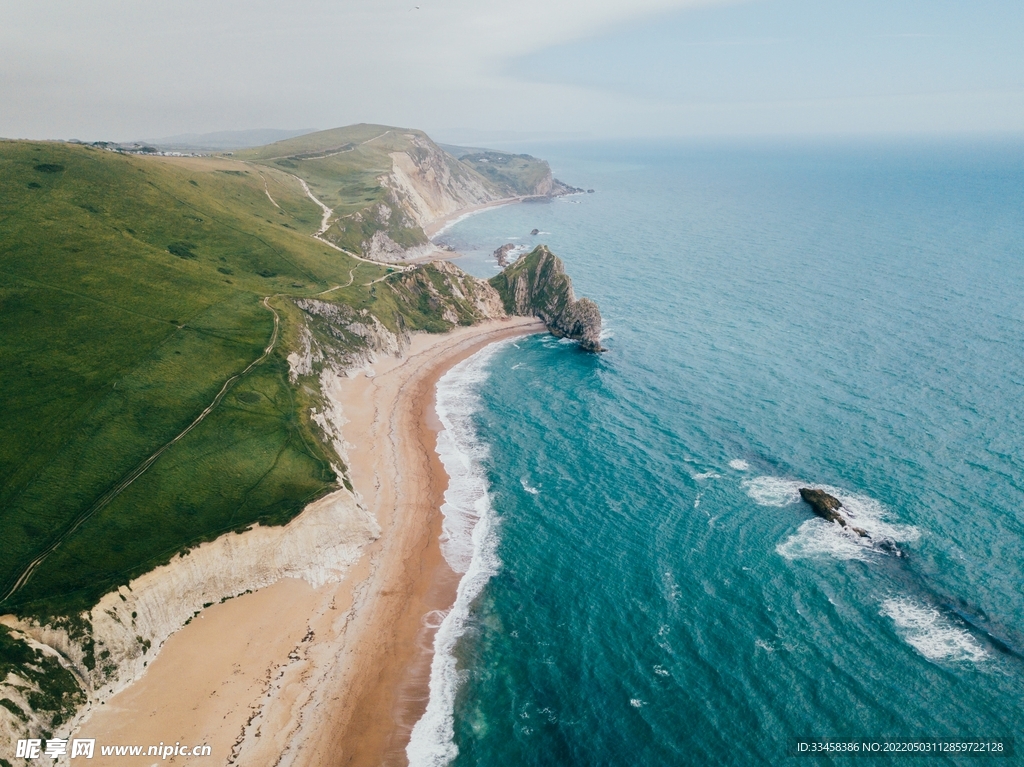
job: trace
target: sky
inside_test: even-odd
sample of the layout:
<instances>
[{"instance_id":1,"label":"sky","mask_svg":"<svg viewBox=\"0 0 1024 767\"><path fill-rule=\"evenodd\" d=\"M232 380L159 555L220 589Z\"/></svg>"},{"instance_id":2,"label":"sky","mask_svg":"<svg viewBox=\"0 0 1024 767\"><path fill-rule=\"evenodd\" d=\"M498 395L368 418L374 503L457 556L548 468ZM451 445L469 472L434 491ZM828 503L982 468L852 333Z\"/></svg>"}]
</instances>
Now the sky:
<instances>
[{"instance_id":1,"label":"sky","mask_svg":"<svg viewBox=\"0 0 1024 767\"><path fill-rule=\"evenodd\" d=\"M246 0L147 0L0 0L0 137L123 141L226 130L329 128L363 121L421 128L440 140L468 143L517 138L972 134L1024 134L1024 4L1017 0L525 0Z\"/></svg>"}]
</instances>

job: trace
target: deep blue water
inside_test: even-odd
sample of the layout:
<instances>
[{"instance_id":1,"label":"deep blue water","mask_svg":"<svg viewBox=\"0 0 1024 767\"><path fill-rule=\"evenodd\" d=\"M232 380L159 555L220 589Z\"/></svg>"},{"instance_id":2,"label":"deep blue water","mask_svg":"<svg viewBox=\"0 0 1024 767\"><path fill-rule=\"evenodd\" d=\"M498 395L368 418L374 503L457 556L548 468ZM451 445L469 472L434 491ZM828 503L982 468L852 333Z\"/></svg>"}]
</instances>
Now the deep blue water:
<instances>
[{"instance_id":1,"label":"deep blue water","mask_svg":"<svg viewBox=\"0 0 1024 767\"><path fill-rule=\"evenodd\" d=\"M563 259L579 294L595 298L605 317L608 353L594 357L545 335L502 346L448 380L453 422L490 488L487 533L493 559L457 633L453 661L459 670L451 721L457 765L748 765L784 763L794 737L1014 737L1024 721L1024 144L866 144L852 145L549 145L530 149L551 161L558 177L596 193L493 210L458 223L440 238L469 254L457 264L483 277L498 271L488 253L505 242L546 243ZM875 539L895 540L903 558L815 518L795 490L805 484L831 488Z\"/></svg>"}]
</instances>

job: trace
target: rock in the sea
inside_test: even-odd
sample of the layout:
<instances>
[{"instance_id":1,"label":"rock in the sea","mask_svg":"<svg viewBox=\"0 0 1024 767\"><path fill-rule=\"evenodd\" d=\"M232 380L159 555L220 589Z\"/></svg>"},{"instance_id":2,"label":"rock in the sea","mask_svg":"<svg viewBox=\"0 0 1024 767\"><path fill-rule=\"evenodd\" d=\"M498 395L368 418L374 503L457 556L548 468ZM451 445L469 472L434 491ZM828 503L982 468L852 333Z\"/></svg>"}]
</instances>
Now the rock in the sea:
<instances>
[{"instance_id":1,"label":"rock in the sea","mask_svg":"<svg viewBox=\"0 0 1024 767\"><path fill-rule=\"evenodd\" d=\"M539 230L538 228L534 228L531 232L530 234L533 236L535 236L539 234Z\"/></svg>"},{"instance_id":2,"label":"rock in the sea","mask_svg":"<svg viewBox=\"0 0 1024 767\"><path fill-rule=\"evenodd\" d=\"M811 506L816 515L828 521L837 523L844 527L848 527L862 537L868 537L868 533L862 529L849 525L846 519L840 512L843 504L836 498L821 490L809 488L800 488L799 492L803 500Z\"/></svg>"},{"instance_id":3,"label":"rock in the sea","mask_svg":"<svg viewBox=\"0 0 1024 767\"><path fill-rule=\"evenodd\" d=\"M507 314L521 316L536 316L543 320L553 335L579 340L581 349L593 352L605 351L600 344L601 316L597 305L589 299L575 299L571 280L565 272L563 262L542 244L489 281L501 297Z\"/></svg>"},{"instance_id":4,"label":"rock in the sea","mask_svg":"<svg viewBox=\"0 0 1024 767\"><path fill-rule=\"evenodd\" d=\"M880 549L901 558L905 558L907 554L897 546L896 542L888 538L883 538L879 540L875 540L875 545Z\"/></svg>"},{"instance_id":5,"label":"rock in the sea","mask_svg":"<svg viewBox=\"0 0 1024 767\"><path fill-rule=\"evenodd\" d=\"M595 189L591 189L593 188L586 190L588 194L592 194L595 193Z\"/></svg>"},{"instance_id":6,"label":"rock in the sea","mask_svg":"<svg viewBox=\"0 0 1024 767\"><path fill-rule=\"evenodd\" d=\"M799 492L803 500L809 504L817 515L831 522L838 522L845 526L847 521L839 514L839 510L842 506L841 502L833 496L820 490L808 488L800 488Z\"/></svg>"},{"instance_id":7,"label":"rock in the sea","mask_svg":"<svg viewBox=\"0 0 1024 767\"><path fill-rule=\"evenodd\" d=\"M499 266L503 268L509 264L507 255L515 249L515 244L509 243L501 246L495 250L493 254Z\"/></svg>"}]
</instances>

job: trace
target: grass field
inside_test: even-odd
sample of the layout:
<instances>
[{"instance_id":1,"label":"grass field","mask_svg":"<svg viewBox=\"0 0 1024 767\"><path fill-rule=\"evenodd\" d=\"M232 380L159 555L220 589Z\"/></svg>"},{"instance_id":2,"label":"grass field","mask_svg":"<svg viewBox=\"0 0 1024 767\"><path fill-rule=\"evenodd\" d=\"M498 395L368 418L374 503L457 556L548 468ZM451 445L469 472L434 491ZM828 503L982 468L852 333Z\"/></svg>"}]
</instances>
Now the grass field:
<instances>
[{"instance_id":1,"label":"grass field","mask_svg":"<svg viewBox=\"0 0 1024 767\"><path fill-rule=\"evenodd\" d=\"M289 383L282 345L235 385L209 417L157 460L147 472L63 540L67 532L112 485L189 425L229 379L260 357L273 332L273 315L261 302L266 295L309 296L339 284L363 284L385 273L383 268L350 259L307 236L319 225L320 212L289 175L230 161L125 156L86 147L47 143L0 142L0 320L0 388L5 406L0 426L0 578L5 592L32 559L58 539L63 541L1 609L42 617L71 613L91 606L102 593L199 542L258 521L283 523L311 499L336 486L328 455ZM281 338L289 336L287 312Z\"/></svg>"}]
</instances>

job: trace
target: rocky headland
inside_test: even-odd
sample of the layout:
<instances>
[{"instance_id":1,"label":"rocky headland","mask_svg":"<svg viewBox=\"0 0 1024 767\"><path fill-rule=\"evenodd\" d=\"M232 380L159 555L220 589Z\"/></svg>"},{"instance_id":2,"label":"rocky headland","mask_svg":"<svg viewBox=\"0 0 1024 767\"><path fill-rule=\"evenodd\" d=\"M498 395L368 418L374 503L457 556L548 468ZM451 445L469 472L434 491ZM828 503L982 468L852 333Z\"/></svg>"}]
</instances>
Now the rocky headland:
<instances>
[{"instance_id":1,"label":"rocky headland","mask_svg":"<svg viewBox=\"0 0 1024 767\"><path fill-rule=\"evenodd\" d=\"M829 522L835 523L851 531L860 537L868 540L879 549L899 557L905 557L906 553L898 547L894 541L888 537L873 535L868 531L854 525L843 512L847 511L839 499L819 489L807 488L800 488L799 492L802 498L812 509L817 516Z\"/></svg>"},{"instance_id":2,"label":"rocky headland","mask_svg":"<svg viewBox=\"0 0 1024 767\"><path fill-rule=\"evenodd\" d=\"M506 312L510 315L538 316L555 336L577 340L582 350L592 352L605 351L600 342L602 319L596 303L587 298L576 299L570 277L566 274L562 261L542 244L520 259L488 282L499 292Z\"/></svg>"},{"instance_id":3,"label":"rocky headland","mask_svg":"<svg viewBox=\"0 0 1024 767\"><path fill-rule=\"evenodd\" d=\"M503 268L507 267L509 263L508 256L511 252L515 250L515 245L511 243L508 243L501 246L494 251L492 255L494 256L499 267Z\"/></svg>"}]
</instances>

